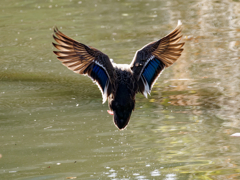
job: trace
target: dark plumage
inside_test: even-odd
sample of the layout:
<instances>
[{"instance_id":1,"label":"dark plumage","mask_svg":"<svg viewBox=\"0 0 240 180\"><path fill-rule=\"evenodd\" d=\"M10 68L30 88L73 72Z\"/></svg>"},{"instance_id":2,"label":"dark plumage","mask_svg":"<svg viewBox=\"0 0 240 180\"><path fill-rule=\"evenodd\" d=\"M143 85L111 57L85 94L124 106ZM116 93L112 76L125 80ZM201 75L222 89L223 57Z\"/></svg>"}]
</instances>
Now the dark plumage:
<instances>
[{"instance_id":1,"label":"dark plumage","mask_svg":"<svg viewBox=\"0 0 240 180\"><path fill-rule=\"evenodd\" d=\"M103 99L103 103L108 99L110 111L107 111L114 116L114 124L120 129L124 129L127 125L130 119L131 114L134 109L135 103L135 97L136 93L141 92L147 99L147 94L150 94L153 85L163 70L173 64L180 56L183 49L184 42L178 43L181 39L181 22L179 21L177 26L171 33L159 40L146 45L141 49L137 51L130 65L124 64L116 64L111 62L108 56L93 47L87 46L74 40L60 32L57 28L54 29L55 35L52 36L58 44L52 43L59 51L54 51L60 61L67 67L73 71L80 74L87 75L95 82L96 82L102 94Z\"/></svg>"}]
</instances>

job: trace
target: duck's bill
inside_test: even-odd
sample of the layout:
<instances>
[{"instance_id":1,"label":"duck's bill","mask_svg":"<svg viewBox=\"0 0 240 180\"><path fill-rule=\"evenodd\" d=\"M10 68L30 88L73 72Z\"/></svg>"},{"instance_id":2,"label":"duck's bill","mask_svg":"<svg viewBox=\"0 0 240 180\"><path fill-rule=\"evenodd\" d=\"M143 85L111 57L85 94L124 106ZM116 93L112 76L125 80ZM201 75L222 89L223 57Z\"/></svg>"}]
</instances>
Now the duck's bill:
<instances>
[{"instance_id":1,"label":"duck's bill","mask_svg":"<svg viewBox=\"0 0 240 180\"><path fill-rule=\"evenodd\" d=\"M110 115L114 115L114 112L110 110L107 110L107 111Z\"/></svg>"}]
</instances>

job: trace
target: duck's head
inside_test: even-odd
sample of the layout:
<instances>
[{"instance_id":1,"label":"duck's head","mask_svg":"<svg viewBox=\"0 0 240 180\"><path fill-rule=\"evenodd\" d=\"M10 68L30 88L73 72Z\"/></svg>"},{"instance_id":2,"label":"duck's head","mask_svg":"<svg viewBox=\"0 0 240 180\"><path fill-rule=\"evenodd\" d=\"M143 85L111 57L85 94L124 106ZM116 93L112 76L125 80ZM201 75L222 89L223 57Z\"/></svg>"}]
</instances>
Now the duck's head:
<instances>
[{"instance_id":1,"label":"duck's head","mask_svg":"<svg viewBox=\"0 0 240 180\"><path fill-rule=\"evenodd\" d=\"M109 107L111 109L107 112L112 115L113 115L113 119L116 126L121 130L123 130L127 125L130 119L131 114L134 109L135 105L135 94L133 95L130 91L125 84L120 84L118 87L118 88L115 95L109 97Z\"/></svg>"}]
</instances>

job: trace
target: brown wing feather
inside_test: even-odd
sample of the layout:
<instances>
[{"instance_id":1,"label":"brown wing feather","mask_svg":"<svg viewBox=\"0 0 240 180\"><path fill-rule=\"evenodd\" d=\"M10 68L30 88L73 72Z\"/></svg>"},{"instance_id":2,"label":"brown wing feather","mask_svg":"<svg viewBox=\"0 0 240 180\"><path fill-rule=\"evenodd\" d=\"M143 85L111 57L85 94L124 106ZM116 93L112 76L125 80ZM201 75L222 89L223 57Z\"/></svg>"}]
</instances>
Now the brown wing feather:
<instances>
[{"instance_id":1,"label":"brown wing feather","mask_svg":"<svg viewBox=\"0 0 240 180\"><path fill-rule=\"evenodd\" d=\"M85 70L91 63L96 62L102 65L106 70L106 72L109 77L109 78L111 82L111 78L113 71L113 67L107 55L104 54L100 51L96 49L78 42L67 36L60 31L56 28L54 29L55 35L53 35L54 40L59 44L53 43L53 44L59 51L54 51L54 52L58 57L58 58L63 64L64 65L75 72L81 74L85 74L89 73Z\"/></svg>"},{"instance_id":2,"label":"brown wing feather","mask_svg":"<svg viewBox=\"0 0 240 180\"><path fill-rule=\"evenodd\" d=\"M152 42L146 45L141 49L137 51L130 66L134 73L137 78L138 79L139 79L142 71L148 63L148 59L153 55L154 56L164 63L165 67L169 67L171 65L181 56L181 51L182 53L183 49L184 42L179 43L182 37L181 32L182 28L181 27L181 23L180 20L176 28L170 33L166 36L159 40L154 42Z\"/></svg>"},{"instance_id":3,"label":"brown wing feather","mask_svg":"<svg viewBox=\"0 0 240 180\"><path fill-rule=\"evenodd\" d=\"M83 74L87 75L92 78L92 80L96 81L98 86L102 93L103 98L103 102L105 102L107 98L110 94L113 89L113 84L115 72L111 62L107 55L96 49L92 47L88 46L76 41L62 33L56 27L54 30L55 35L53 35L54 40L58 43L52 43L59 51L52 51L59 57L57 57L62 63L65 66L76 73ZM97 66L102 69L100 75L96 74L101 71L93 72L93 67ZM105 74L109 78L101 79L104 75L102 74Z\"/></svg>"},{"instance_id":4,"label":"brown wing feather","mask_svg":"<svg viewBox=\"0 0 240 180\"><path fill-rule=\"evenodd\" d=\"M183 48L184 42L178 42L180 41L182 37L181 32L181 23L180 20L176 28L170 33L166 36L159 40L154 42L152 42L146 45L141 49L137 51L130 66L133 72L135 77L138 81L139 89L140 92L147 96L147 93L150 93L152 87L162 71L165 67L169 67L170 66L180 57L183 50ZM149 64L154 61L156 66L154 71L153 69L151 70L155 72L152 72L151 77L147 75L147 73L144 75L149 77L148 82L147 82L143 74L142 76L142 73L144 73L145 67L147 70ZM158 59L161 63L156 64L156 60L154 59ZM151 66L154 64L150 65Z\"/></svg>"},{"instance_id":5,"label":"brown wing feather","mask_svg":"<svg viewBox=\"0 0 240 180\"><path fill-rule=\"evenodd\" d=\"M181 24L179 24L172 32L160 40L155 43L159 45L157 47L152 53L152 54L162 61L165 65L167 67L168 67L174 63L181 55L181 53L183 50L182 46L184 45L184 42L180 43L177 43L181 40L182 36L181 34L180 36L181 30Z\"/></svg>"},{"instance_id":6,"label":"brown wing feather","mask_svg":"<svg viewBox=\"0 0 240 180\"><path fill-rule=\"evenodd\" d=\"M75 72L81 74L80 71L81 69L77 68L82 64L87 65L85 64L90 65L95 59L96 58L92 56L85 51L87 50L77 51L76 50L75 51L74 42L72 46L68 46L58 45L53 43L56 48L60 50L60 52L56 51L53 52L57 55L58 55L58 58L61 62L62 60L63 65L64 65ZM74 65L76 67L73 67L73 63ZM78 69L78 71L74 70L77 69ZM84 48L83 46L82 49Z\"/></svg>"}]
</instances>

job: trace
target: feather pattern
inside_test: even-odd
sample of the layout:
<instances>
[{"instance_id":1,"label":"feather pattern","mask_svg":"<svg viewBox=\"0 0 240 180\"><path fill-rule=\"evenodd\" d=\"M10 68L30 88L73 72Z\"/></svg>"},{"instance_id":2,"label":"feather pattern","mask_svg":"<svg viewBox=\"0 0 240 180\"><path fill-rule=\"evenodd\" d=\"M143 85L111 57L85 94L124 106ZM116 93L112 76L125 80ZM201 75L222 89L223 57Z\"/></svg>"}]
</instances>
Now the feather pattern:
<instances>
[{"instance_id":1,"label":"feather pattern","mask_svg":"<svg viewBox=\"0 0 240 180\"><path fill-rule=\"evenodd\" d=\"M83 44L72 39L61 32L56 28L54 29L55 35L52 36L58 44L52 43L59 51L53 51L59 57L57 57L62 63L64 65L76 73L81 74L87 75L95 82L96 82L102 94L103 99L103 103L106 101L108 96L109 96L113 80L112 78L114 75L114 69L111 62L108 57L108 56L104 54L100 51L92 47Z\"/></svg>"},{"instance_id":2,"label":"feather pattern","mask_svg":"<svg viewBox=\"0 0 240 180\"><path fill-rule=\"evenodd\" d=\"M136 79L137 79L139 87L139 91L147 98L147 93L150 94L152 86L153 86L157 79L160 75L164 68L171 66L181 55L183 48L184 42L178 42L182 39L181 31L181 27L182 23L179 20L177 27L170 33L166 36L159 40L154 42L152 42L146 45L141 49L137 51L130 66Z\"/></svg>"}]
</instances>

